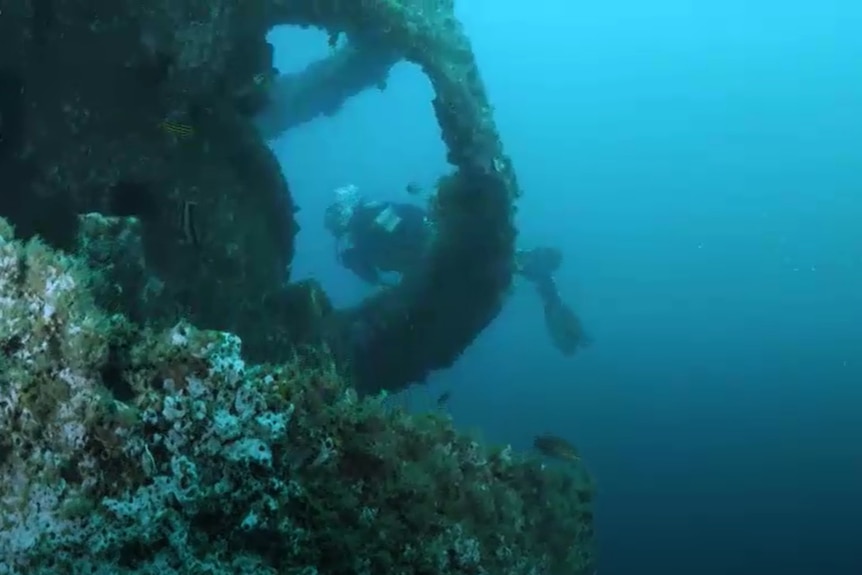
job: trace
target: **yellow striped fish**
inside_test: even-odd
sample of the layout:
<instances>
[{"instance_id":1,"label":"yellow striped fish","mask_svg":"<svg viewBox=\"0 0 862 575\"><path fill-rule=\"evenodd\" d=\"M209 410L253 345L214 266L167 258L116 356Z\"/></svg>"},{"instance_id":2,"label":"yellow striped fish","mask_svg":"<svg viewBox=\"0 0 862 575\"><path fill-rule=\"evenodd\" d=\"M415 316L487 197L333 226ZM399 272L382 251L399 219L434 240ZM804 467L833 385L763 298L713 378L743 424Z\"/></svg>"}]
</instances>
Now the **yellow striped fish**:
<instances>
[{"instance_id":1,"label":"yellow striped fish","mask_svg":"<svg viewBox=\"0 0 862 575\"><path fill-rule=\"evenodd\" d=\"M194 128L189 124L168 120L164 120L159 123L159 127L165 132L181 139L187 139L194 136Z\"/></svg>"}]
</instances>

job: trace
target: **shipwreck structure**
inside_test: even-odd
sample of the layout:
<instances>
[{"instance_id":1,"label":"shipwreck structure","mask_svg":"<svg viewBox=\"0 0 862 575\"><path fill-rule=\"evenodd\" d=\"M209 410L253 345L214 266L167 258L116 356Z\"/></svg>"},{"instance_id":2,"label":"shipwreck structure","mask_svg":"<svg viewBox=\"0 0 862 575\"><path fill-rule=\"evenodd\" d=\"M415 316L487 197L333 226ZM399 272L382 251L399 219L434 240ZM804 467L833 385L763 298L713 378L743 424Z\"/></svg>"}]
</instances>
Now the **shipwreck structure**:
<instances>
[{"instance_id":1,"label":"shipwreck structure","mask_svg":"<svg viewBox=\"0 0 862 575\"><path fill-rule=\"evenodd\" d=\"M325 339L354 370L358 386L364 390L397 389L451 363L497 314L510 282L515 235L512 203L519 193L515 173L499 139L476 62L450 2L376 0L371 2L260 0L122 2L86 3L73 0L22 0L5 7L0 22L0 115L2 119L0 211L24 237L38 234L59 249L82 249L105 274L102 292L108 306L155 324L171 325L180 316L202 327L238 333L249 359L272 361L287 357L295 345ZM314 26L349 37L349 47L295 79L296 116L285 121L297 123L338 106L339 99L378 81L393 62L404 58L419 65L429 77L436 95L433 106L454 172L438 190L440 237L427 270L352 310L331 310L317 285L286 285L297 229L290 192L281 170L249 118L266 102L261 86L272 73L272 55L265 33L279 23ZM117 238L135 236L114 221L111 246L81 227L79 215L91 212L140 221L139 260L107 268L100 259L120 257Z\"/></svg>"},{"instance_id":2,"label":"shipwreck structure","mask_svg":"<svg viewBox=\"0 0 862 575\"><path fill-rule=\"evenodd\" d=\"M372 396L379 390L398 390L451 363L498 313L512 277L514 246L513 203L520 193L512 163L504 152L470 46L448 0L9 0L0 14L0 574L67 573L286 573L573 573L592 573L592 486L581 468L559 473L505 450L489 450L455 432L448 422L394 413ZM333 309L319 285L288 278L297 228L289 185L251 118L266 105L273 68L266 32L282 23L317 27L349 38L349 48L284 86L301 106L283 128L337 108L339 99L378 81L392 63L405 59L420 65L434 86L433 106L454 172L440 182L435 206L439 230L428 267L351 309Z\"/></svg>"}]
</instances>

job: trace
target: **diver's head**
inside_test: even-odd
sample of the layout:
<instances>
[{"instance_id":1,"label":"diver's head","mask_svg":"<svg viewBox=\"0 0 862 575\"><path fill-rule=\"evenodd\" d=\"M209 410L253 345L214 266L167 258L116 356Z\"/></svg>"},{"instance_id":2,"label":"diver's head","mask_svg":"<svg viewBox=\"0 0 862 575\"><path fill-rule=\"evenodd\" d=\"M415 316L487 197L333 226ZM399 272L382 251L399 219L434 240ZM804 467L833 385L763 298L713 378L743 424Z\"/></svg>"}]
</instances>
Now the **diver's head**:
<instances>
[{"instance_id":1,"label":"diver's head","mask_svg":"<svg viewBox=\"0 0 862 575\"><path fill-rule=\"evenodd\" d=\"M335 196L334 201L325 209L324 224L326 229L337 238L341 237L347 232L350 221L357 207L361 202L361 198L358 189L355 185L348 185L335 190Z\"/></svg>"}]
</instances>

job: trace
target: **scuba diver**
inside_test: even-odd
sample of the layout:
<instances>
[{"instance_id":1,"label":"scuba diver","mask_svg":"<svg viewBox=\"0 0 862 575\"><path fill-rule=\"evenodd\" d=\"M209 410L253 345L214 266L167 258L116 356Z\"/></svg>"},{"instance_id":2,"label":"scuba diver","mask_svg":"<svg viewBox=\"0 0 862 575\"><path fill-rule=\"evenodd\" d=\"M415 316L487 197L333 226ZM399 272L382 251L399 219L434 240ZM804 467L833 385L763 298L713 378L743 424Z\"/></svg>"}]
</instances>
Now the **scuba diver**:
<instances>
[{"instance_id":1,"label":"scuba diver","mask_svg":"<svg viewBox=\"0 0 862 575\"><path fill-rule=\"evenodd\" d=\"M375 201L363 197L355 186L350 185L335 190L335 200L326 208L324 222L326 228L336 240L336 257L340 264L371 285L391 285L383 275L389 273L402 274L423 261L434 234L433 222L424 208L410 203ZM574 355L579 348L589 346L593 341L584 331L579 318L560 296L553 275L562 263L562 253L555 248L542 247L529 250L518 250L516 254L516 273L534 285L543 305L545 324L555 347L566 356ZM408 192L413 194L412 188L408 186Z\"/></svg>"}]
</instances>

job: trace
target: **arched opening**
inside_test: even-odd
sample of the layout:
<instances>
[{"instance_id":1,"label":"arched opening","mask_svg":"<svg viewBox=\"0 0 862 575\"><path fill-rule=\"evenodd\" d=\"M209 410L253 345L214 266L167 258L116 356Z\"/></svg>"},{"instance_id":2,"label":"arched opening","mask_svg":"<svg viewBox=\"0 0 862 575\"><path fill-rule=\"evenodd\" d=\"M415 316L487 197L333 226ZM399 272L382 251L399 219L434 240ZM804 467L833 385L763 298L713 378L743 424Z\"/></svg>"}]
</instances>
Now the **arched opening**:
<instances>
[{"instance_id":1,"label":"arched opening","mask_svg":"<svg viewBox=\"0 0 862 575\"><path fill-rule=\"evenodd\" d=\"M514 267L515 238L513 201L521 194L512 164L502 147L490 105L468 40L452 13L452 3L444 3L430 11L420 7L386 3L360 4L355 11L338 4L315 5L315 10L303 10L294 5L282 7L271 21L275 24L293 24L324 29L332 35L343 32L356 41L355 53L364 58L390 58L388 65L403 59L418 65L433 87L433 98L428 94L436 124L434 131L445 146L445 159L451 170L439 181L434 193L432 238L428 245L398 283L362 299L357 305L341 306L324 315L317 332L353 374L356 387L369 394L382 389L393 391L427 378L430 372L452 365L470 342L496 317L511 283ZM381 81L377 77L356 89L354 71L366 68L352 65L324 77L353 85L353 95ZM339 102L334 108L323 93L323 98L306 98L305 102L331 104L316 111L324 113L345 107ZM375 123L369 129L356 131L362 136L356 147L379 132ZM416 138L417 126L414 115L402 130ZM386 168L404 158L402 145L385 164ZM341 211L328 221L341 222ZM300 104L287 109L305 111ZM340 223L328 227L343 230ZM388 109L384 119L394 116Z\"/></svg>"},{"instance_id":2,"label":"arched opening","mask_svg":"<svg viewBox=\"0 0 862 575\"><path fill-rule=\"evenodd\" d=\"M294 199L300 210L296 215L300 226L291 279L315 278L320 282L337 306L354 305L376 289L338 263L335 240L323 225L325 209L332 203L337 188L352 184L369 200L410 204L424 207L438 179L450 169L446 162L446 151L430 101L435 97L430 82L417 65L401 61L392 66L369 64L365 86L358 82L354 93L342 84L322 85L299 95L293 79L338 57L347 47L343 39L334 45L324 31L282 25L270 32L268 39L273 44L275 65L279 72L270 106L257 117L257 124L268 139L290 184ZM339 101L332 111L326 110L307 120L295 123L287 117L308 98L320 99ZM386 283L397 281L397 274L388 274Z\"/></svg>"}]
</instances>

